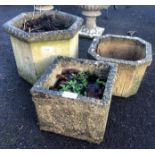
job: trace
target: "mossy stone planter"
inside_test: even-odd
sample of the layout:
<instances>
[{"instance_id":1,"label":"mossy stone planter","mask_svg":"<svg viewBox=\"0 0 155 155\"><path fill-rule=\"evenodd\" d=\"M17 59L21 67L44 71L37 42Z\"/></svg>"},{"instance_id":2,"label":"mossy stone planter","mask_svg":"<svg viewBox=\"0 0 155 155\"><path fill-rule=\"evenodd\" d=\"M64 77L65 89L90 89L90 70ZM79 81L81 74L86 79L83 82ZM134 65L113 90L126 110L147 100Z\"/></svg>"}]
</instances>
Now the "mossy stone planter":
<instances>
[{"instance_id":1,"label":"mossy stone planter","mask_svg":"<svg viewBox=\"0 0 155 155\"><path fill-rule=\"evenodd\" d=\"M102 61L114 63L118 64L118 68L117 79L114 86L114 90L113 95L124 97L128 97L136 94L140 85L147 67L151 64L152 60L152 48L151 44L146 41L142 39L137 37L133 37L116 35L106 35L99 38L95 38L92 43L88 51L88 52L91 56L97 60Z\"/></svg>"},{"instance_id":2,"label":"mossy stone planter","mask_svg":"<svg viewBox=\"0 0 155 155\"><path fill-rule=\"evenodd\" d=\"M39 122L40 128L42 130L48 131L84 140L95 143L100 143L103 139L107 121L111 100L112 94L113 84L115 80L115 76L117 71L117 66L113 65L114 64L99 63L95 61L91 61L82 59L64 58L59 58L55 60L53 64L47 68L47 69L38 81L34 85L31 90L32 98L35 105L36 110ZM84 96L78 96L77 94L57 91L48 89L55 84L57 80L56 75L61 73L64 69L68 69L73 68L82 71L90 71L88 72L99 74L107 77L107 80L102 99L101 100Z\"/></svg>"},{"instance_id":3,"label":"mossy stone planter","mask_svg":"<svg viewBox=\"0 0 155 155\"><path fill-rule=\"evenodd\" d=\"M33 12L23 13L12 19L3 25L4 30L10 34L11 41L18 71L19 75L27 81L31 83L32 84L38 79L44 70L55 57L59 55L71 57L78 57L78 33L82 25L83 19L73 15L66 13L58 11L51 11L45 13ZM62 21L67 22L69 23L69 27L68 29L53 31L34 33L29 33L24 31L20 29L21 25L25 22L25 20L35 19L39 18L42 14L52 15L54 14L56 18L62 19Z\"/></svg>"}]
</instances>

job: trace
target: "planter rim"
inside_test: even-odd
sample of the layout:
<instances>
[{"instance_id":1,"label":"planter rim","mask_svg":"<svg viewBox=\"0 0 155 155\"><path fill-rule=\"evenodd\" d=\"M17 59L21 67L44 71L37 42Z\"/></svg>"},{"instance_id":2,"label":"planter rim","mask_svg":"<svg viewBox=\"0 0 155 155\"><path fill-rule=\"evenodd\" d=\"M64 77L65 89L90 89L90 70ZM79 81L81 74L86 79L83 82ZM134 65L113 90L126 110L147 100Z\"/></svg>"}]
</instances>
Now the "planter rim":
<instances>
[{"instance_id":1,"label":"planter rim","mask_svg":"<svg viewBox=\"0 0 155 155\"><path fill-rule=\"evenodd\" d=\"M58 56L52 64L47 68L43 74L39 79L33 86L30 91L32 95L35 93L45 96L50 98L51 95L58 96L58 97L62 97L65 98L61 95L63 95L63 92L58 91L50 90L46 88L43 88L44 81L45 82L48 78L48 76L52 73L56 66L61 60L76 62L74 61L79 62L83 64L87 64L102 65L102 64L108 66L106 67L110 67L108 75L107 80L104 91L102 99L97 99L84 96L79 96L76 98L71 100L80 100L84 102L88 102L91 104L95 104L105 106L105 105L109 105L111 101L112 93L113 86L116 78L117 68L117 64L102 62L95 61L86 59L78 59L66 57L60 56Z\"/></svg>"},{"instance_id":2,"label":"planter rim","mask_svg":"<svg viewBox=\"0 0 155 155\"><path fill-rule=\"evenodd\" d=\"M47 14L50 15L54 14L63 16L67 18L69 18L73 20L73 22L68 29L53 31L44 32L34 33L30 33L26 32L15 26L15 23L19 23L18 22L26 17L30 17L29 16L34 14L35 15L40 15L40 13L38 12L25 12L20 14L8 21L3 25L3 30L7 32L7 33L16 37L19 39L20 39L27 42L47 41L56 40L63 40L73 38L75 34L79 31L82 26L83 22L83 19L80 17L67 13L59 11L56 11L55 10L48 12L43 12L43 14Z\"/></svg>"},{"instance_id":3,"label":"planter rim","mask_svg":"<svg viewBox=\"0 0 155 155\"><path fill-rule=\"evenodd\" d=\"M128 65L137 66L142 64L146 64L145 63L149 65L150 63L151 65L152 59L152 45L148 42L144 40L141 38L137 37L133 37L121 35L107 34L106 35L99 37L94 38L91 45L90 46L88 50L88 54L89 54L95 58L96 60L110 62L120 64L124 64ZM145 54L146 54L145 58L142 58L144 59L134 61L121 59L113 58L103 57L96 53L96 51L97 47L101 40L108 38L111 38L109 37L114 38L125 39L138 41L139 42L145 45Z\"/></svg>"},{"instance_id":4,"label":"planter rim","mask_svg":"<svg viewBox=\"0 0 155 155\"><path fill-rule=\"evenodd\" d=\"M105 9L109 7L111 5L80 5L79 7L85 11L102 11L100 10Z\"/></svg>"}]
</instances>

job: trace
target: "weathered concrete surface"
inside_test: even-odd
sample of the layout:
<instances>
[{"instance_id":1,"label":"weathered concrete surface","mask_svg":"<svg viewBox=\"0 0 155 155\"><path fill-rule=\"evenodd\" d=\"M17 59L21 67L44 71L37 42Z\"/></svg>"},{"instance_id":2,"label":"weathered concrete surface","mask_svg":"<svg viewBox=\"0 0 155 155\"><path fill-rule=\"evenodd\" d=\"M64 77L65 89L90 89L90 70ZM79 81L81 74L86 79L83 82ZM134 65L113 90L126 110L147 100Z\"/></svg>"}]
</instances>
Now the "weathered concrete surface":
<instances>
[{"instance_id":1,"label":"weathered concrete surface","mask_svg":"<svg viewBox=\"0 0 155 155\"><path fill-rule=\"evenodd\" d=\"M99 61L102 61L114 63L118 64L118 70L116 83L114 85L113 95L123 97L128 97L136 94L140 85L146 70L149 65L151 64L152 60L152 48L151 44L138 37L133 37L117 35L105 35L100 38L95 38L92 43L88 51L89 54L95 59Z\"/></svg>"},{"instance_id":2,"label":"weathered concrete surface","mask_svg":"<svg viewBox=\"0 0 155 155\"><path fill-rule=\"evenodd\" d=\"M63 21L66 17L65 23L67 20L70 22L70 26L68 29L59 31L54 31L37 33L37 34L25 32L19 29L18 29L24 20L25 19L31 19L33 15L33 11L29 13L23 13L5 23L3 27L5 31L9 33L11 37L12 46L16 63L18 70L19 75L24 79L32 84L34 84L43 72L47 66L51 63L51 60L54 60L55 57L60 55L63 56L74 57L78 57L78 50L79 38L78 33L82 25L82 19L76 16L73 16L69 14L66 14L62 12L51 12L47 14L54 14L61 17ZM36 12L34 16L34 18L38 18L40 15L40 13Z\"/></svg>"},{"instance_id":3,"label":"weathered concrete surface","mask_svg":"<svg viewBox=\"0 0 155 155\"><path fill-rule=\"evenodd\" d=\"M59 58L49 67L37 82L36 82L31 90L33 101L34 102L38 118L40 129L43 130L52 132L84 140L95 143L101 143L103 139L107 122L111 101L113 86L116 76L117 66L99 63L100 64L95 64L96 62L94 61L70 59L68 58ZM98 74L100 76L107 77L107 80L102 99L100 100L87 97L79 96L75 98L69 98L63 96L63 92L49 90L49 87L53 86L57 80L56 76L62 72L63 70L68 68L72 68L77 69L81 71L88 71L92 73Z\"/></svg>"},{"instance_id":4,"label":"weathered concrete surface","mask_svg":"<svg viewBox=\"0 0 155 155\"><path fill-rule=\"evenodd\" d=\"M140 149L150 148L155 148L155 126L154 122L155 118L155 94L154 96L155 88L155 61L153 60L152 64L147 70L139 90L136 95L128 98L113 97L107 124L104 140L100 145L93 144L57 134L40 131L38 126L36 125L37 121L35 109L31 97L29 90L33 87L18 76L15 60L13 56L12 48L9 37L0 27L0 129L0 148L12 148L53 149L67 149L71 148L82 149L113 149L126 149L135 148ZM105 19L105 12L99 17L97 22L99 26L105 27L105 34L116 34L125 35L129 30L133 30L137 31L136 35L152 43L154 50L155 48L155 6L130 6L127 8L124 6L117 6L118 10L114 10L112 6L109 9L109 20ZM0 25L22 12L32 11L33 6L0 6ZM83 57L87 58L87 51L92 41L93 40L84 39L80 38L80 44L79 49L81 58ZM75 14L79 16L82 14L76 6L55 6L56 9Z\"/></svg>"},{"instance_id":5,"label":"weathered concrete surface","mask_svg":"<svg viewBox=\"0 0 155 155\"><path fill-rule=\"evenodd\" d=\"M52 96L51 99L39 98L34 98L33 100L35 104L36 109L39 122L40 129L43 130L52 132L79 139L88 141L94 143L100 143L103 141L103 137L105 132L106 124L109 112L109 105L97 105L89 103L85 103L81 101L76 100L65 99L61 97L57 98L59 97Z\"/></svg>"},{"instance_id":6,"label":"weathered concrete surface","mask_svg":"<svg viewBox=\"0 0 155 155\"><path fill-rule=\"evenodd\" d=\"M78 34L76 34L73 38L65 40L55 41L37 42L31 43L25 42L16 38L12 36L11 38L14 54L15 59L18 70L19 76L20 76L24 79L32 84L34 84L36 81L38 79L45 69L57 55L67 56L72 57L78 57L78 42L79 44Z\"/></svg>"}]
</instances>

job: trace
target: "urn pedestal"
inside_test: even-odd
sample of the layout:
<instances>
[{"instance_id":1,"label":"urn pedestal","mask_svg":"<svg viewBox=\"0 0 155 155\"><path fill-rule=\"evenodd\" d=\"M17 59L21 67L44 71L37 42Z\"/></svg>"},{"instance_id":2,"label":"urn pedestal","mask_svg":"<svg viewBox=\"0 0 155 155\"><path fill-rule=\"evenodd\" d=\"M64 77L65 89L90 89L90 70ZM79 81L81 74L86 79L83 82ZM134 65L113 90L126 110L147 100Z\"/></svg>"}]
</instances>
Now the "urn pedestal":
<instances>
[{"instance_id":1,"label":"urn pedestal","mask_svg":"<svg viewBox=\"0 0 155 155\"><path fill-rule=\"evenodd\" d=\"M101 14L101 10L110 6L105 5L81 5L80 8L82 9L82 13L85 17L85 25L82 26L80 33L81 36L91 38L99 36L101 36L105 29L105 28L97 26L96 24L96 20L97 16L100 16Z\"/></svg>"}]
</instances>

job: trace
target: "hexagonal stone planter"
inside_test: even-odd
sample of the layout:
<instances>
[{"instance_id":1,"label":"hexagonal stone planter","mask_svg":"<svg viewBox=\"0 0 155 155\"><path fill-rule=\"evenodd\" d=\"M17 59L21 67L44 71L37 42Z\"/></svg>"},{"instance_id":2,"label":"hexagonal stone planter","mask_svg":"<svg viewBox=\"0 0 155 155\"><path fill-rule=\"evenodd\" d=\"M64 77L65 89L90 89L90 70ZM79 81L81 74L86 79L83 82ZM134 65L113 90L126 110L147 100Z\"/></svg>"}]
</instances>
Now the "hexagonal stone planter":
<instances>
[{"instance_id":1,"label":"hexagonal stone planter","mask_svg":"<svg viewBox=\"0 0 155 155\"><path fill-rule=\"evenodd\" d=\"M100 143L103 139L107 121L111 100L112 94L113 84L115 80L115 76L117 71L117 67L113 64L104 63L100 63L93 61L81 59L65 58L60 57L55 60L53 64L47 68L47 69L38 81L34 85L31 90L32 98L35 105L36 110L39 122L40 128L42 130L48 131L84 140L95 143ZM69 68L73 68L82 71L88 71L95 74L107 77L107 81L105 87L102 99L101 100L84 96L79 96L74 93L64 92L53 90L48 89L55 84L57 80L56 76L64 70Z\"/></svg>"},{"instance_id":2,"label":"hexagonal stone planter","mask_svg":"<svg viewBox=\"0 0 155 155\"><path fill-rule=\"evenodd\" d=\"M18 71L19 75L27 81L33 84L40 76L44 70L55 57L59 55L71 57L77 57L78 55L78 33L82 25L83 19L73 15L66 13L58 11L51 11L49 12L40 13L38 12L33 12L23 13L12 19L3 25L4 30L10 34L11 41ZM21 29L21 27L24 23L24 22L32 19L36 19L43 15L44 14L45 14L49 16L54 15L56 19L58 18L69 25L68 29L61 30L42 32L33 33L35 32L30 33L25 31Z\"/></svg>"},{"instance_id":3,"label":"hexagonal stone planter","mask_svg":"<svg viewBox=\"0 0 155 155\"><path fill-rule=\"evenodd\" d=\"M88 51L88 52L91 56L97 60L106 62L110 62L118 64L118 69L117 78L116 82L114 86L114 90L113 95L124 97L128 97L137 93L139 87L143 78L146 68L151 64L152 58L152 48L151 44L142 39L137 37L133 37L116 35L106 35L99 38L95 38Z\"/></svg>"}]
</instances>

